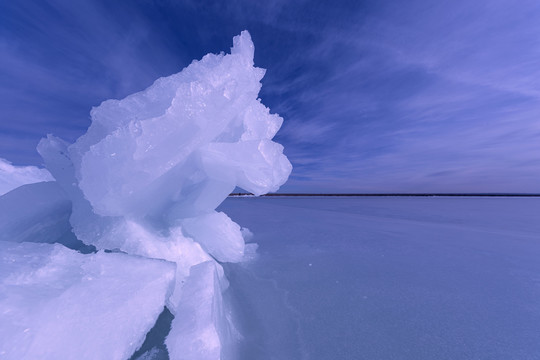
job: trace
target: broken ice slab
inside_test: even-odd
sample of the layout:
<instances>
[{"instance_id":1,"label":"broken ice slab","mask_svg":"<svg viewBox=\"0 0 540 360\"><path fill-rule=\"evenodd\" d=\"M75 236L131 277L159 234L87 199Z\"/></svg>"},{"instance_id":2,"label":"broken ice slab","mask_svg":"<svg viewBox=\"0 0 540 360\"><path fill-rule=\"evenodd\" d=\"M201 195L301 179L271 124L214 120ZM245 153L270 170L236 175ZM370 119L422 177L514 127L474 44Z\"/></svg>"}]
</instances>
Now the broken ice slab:
<instances>
[{"instance_id":1,"label":"broken ice slab","mask_svg":"<svg viewBox=\"0 0 540 360\"><path fill-rule=\"evenodd\" d=\"M217 360L222 358L234 359L233 353L236 333L229 318L231 312L226 309L227 304L222 301L222 293L228 285L228 281L224 277L222 267L214 261L208 261L192 267L183 289L181 298L173 320L171 330L165 342L171 359L200 360L198 359Z\"/></svg>"},{"instance_id":2,"label":"broken ice slab","mask_svg":"<svg viewBox=\"0 0 540 360\"><path fill-rule=\"evenodd\" d=\"M181 223L183 228L187 235L193 238L211 255L217 260L221 262L240 262L243 258L245 245L240 226L231 220L227 215L222 212L215 212L193 218L184 219Z\"/></svg>"},{"instance_id":3,"label":"broken ice slab","mask_svg":"<svg viewBox=\"0 0 540 360\"><path fill-rule=\"evenodd\" d=\"M162 260L148 259L120 253L100 253L84 255L57 244L20 243L0 242L0 358L8 360L33 359L128 359L143 342L146 334L151 329L162 310L174 284L175 264Z\"/></svg>"}]
</instances>

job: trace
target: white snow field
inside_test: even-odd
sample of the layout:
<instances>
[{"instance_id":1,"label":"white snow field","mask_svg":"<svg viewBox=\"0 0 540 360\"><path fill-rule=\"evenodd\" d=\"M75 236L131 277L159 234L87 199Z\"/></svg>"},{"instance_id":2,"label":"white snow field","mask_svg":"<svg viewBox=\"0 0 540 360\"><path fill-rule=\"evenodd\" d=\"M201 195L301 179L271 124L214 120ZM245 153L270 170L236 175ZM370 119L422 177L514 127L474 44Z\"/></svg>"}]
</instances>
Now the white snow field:
<instances>
[{"instance_id":1,"label":"white snow field","mask_svg":"<svg viewBox=\"0 0 540 360\"><path fill-rule=\"evenodd\" d=\"M0 197L0 251L0 359L154 359L168 357L175 359L236 359L235 349L242 338L235 327L233 314L222 294L229 287L222 265L252 259L254 246L245 247L245 240L252 234L215 209L236 186L259 195L275 191L287 180L292 168L280 145L271 140L282 124L282 118L269 112L258 97L264 70L253 65L254 47L248 31L234 38L230 54L208 55L192 63L180 73L159 79L147 89L120 100L107 100L91 111L91 127L72 145L50 134L39 143L38 150L55 181L19 186ZM46 176L32 180L27 176L20 180L20 171L0 162L14 178L1 181L7 184L22 184L52 179Z\"/></svg>"},{"instance_id":2,"label":"white snow field","mask_svg":"<svg viewBox=\"0 0 540 360\"><path fill-rule=\"evenodd\" d=\"M266 197L262 198L229 198L219 207L236 221L250 228L259 247L257 261L241 265L227 264L225 271L230 282L229 295L242 316L238 329L245 337L239 359L315 359L418 360L540 360L540 198L406 197L317 197Z\"/></svg>"}]
</instances>

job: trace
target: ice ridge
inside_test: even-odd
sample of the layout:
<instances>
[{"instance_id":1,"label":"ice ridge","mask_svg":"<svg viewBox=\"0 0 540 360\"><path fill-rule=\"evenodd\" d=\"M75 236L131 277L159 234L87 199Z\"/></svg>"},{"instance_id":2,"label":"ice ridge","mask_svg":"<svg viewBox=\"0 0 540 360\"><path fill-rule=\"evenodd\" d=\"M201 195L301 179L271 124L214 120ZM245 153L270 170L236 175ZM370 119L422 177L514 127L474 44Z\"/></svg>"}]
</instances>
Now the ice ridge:
<instances>
[{"instance_id":1,"label":"ice ridge","mask_svg":"<svg viewBox=\"0 0 540 360\"><path fill-rule=\"evenodd\" d=\"M39 143L38 151L56 182L7 194L6 206L14 206L22 201L43 198L46 204L34 211L34 219L49 219L48 225L17 235L28 221L20 211L16 222L7 221L10 236L4 236L12 245L3 245L11 257L2 263L4 274L14 274L1 278L5 291L23 292L28 276L42 297L31 304L22 298L22 306L0 297L0 332L29 331L15 326L19 319L1 314L16 313L25 306L32 306L34 314L62 300L80 304L82 312L89 302L83 296L91 282L98 297L116 296L111 318L118 319L115 323L101 323L102 331L92 330L83 336L92 336L92 343L110 356L85 353L85 339L72 339L64 343L54 331L73 324L64 317L53 327L41 323L39 329L54 329L42 334L37 330L16 338L17 343L0 347L0 357L10 359L28 358L27 349L37 349L50 336L54 358L68 358L79 351L79 359L127 359L142 343L147 332L165 305L175 317L165 343L172 359L218 359L235 357L232 343L238 340L233 321L221 294L229 287L220 263L241 261L254 256L246 249L244 236L252 235L215 208L237 187L258 195L275 191L287 180L292 168L281 146L272 140L284 120L264 106L258 96L265 71L253 66L254 46L249 33L244 31L235 37L229 54L208 54L176 74L159 79L147 89L120 100L107 100L91 111L91 124L87 132L71 144L50 134ZM59 250L58 245L24 243L17 245L12 241L61 242L67 230L87 245L95 246L97 253L86 255L70 250ZM135 317L143 316L147 319L132 326L132 332L123 330L120 323L130 313ZM49 275L47 284L66 283L66 287L52 291L41 287L37 273ZM137 307L148 297L148 311L141 314ZM124 290L113 287L118 282L114 274L127 282ZM123 331L111 346L108 333ZM37 258L36 264L28 266L26 252ZM35 316L27 321L52 321L49 317ZM110 277L97 276L99 268L106 268ZM79 275L68 275L67 268ZM130 299L125 292L135 292Z\"/></svg>"}]
</instances>

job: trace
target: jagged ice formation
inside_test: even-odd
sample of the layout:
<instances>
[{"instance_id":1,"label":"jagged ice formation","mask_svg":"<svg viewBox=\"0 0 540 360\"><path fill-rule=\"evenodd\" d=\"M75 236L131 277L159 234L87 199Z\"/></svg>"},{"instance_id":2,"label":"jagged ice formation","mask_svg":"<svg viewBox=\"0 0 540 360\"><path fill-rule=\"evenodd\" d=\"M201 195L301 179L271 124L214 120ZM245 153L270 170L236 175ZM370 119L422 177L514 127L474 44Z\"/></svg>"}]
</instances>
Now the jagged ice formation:
<instances>
[{"instance_id":1,"label":"jagged ice formation","mask_svg":"<svg viewBox=\"0 0 540 360\"><path fill-rule=\"evenodd\" d=\"M215 208L238 186L257 195L277 190L287 180L292 168L280 145L271 140L282 124L282 118L269 112L258 97L264 70L253 65L254 47L248 31L236 36L230 54L208 54L179 73L159 79L147 89L120 100L107 100L91 111L92 122L87 132L71 145L49 134L37 147L56 182L26 185L0 197L2 208L20 209L25 200L42 199L30 221L21 210L0 225L4 229L1 246L5 249L0 260L0 291L9 295L0 299L0 332L12 336L0 343L0 357L8 359L41 358L69 358L76 354L82 359L126 359L137 349L164 305L175 315L166 343L171 359L217 359L235 356L230 344L235 336L234 324L222 300L222 293L228 286L220 262L242 262L246 253L252 253L254 244L244 244L248 232ZM85 255L58 245L34 244L28 242L59 242L76 249L77 240L96 247L97 253ZM78 305L89 325L73 326L72 316L76 316ZM104 316L96 305L87 309L89 293L108 310ZM58 315L54 326L50 325L43 309ZM86 339L90 337L92 346L101 349L99 353L89 353ZM36 291L40 295L31 302L25 301L25 294ZM45 225L29 229L25 224L36 220ZM110 320L110 324L92 323L93 317ZM69 344L61 339L69 328ZM117 335L112 343L109 332ZM39 352L41 346L47 347L47 352ZM34 309L26 313L25 306Z\"/></svg>"}]
</instances>

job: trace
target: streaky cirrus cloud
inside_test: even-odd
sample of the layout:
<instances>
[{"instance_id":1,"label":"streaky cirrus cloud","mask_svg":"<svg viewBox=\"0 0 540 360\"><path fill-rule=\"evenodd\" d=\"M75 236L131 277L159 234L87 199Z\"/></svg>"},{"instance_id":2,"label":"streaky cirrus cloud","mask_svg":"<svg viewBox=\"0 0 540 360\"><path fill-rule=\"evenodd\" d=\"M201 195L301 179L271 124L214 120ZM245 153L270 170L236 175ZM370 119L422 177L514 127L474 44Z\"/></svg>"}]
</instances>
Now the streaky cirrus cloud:
<instances>
[{"instance_id":1,"label":"streaky cirrus cloud","mask_svg":"<svg viewBox=\"0 0 540 360\"><path fill-rule=\"evenodd\" d=\"M497 0L438 2L414 0L405 4L392 1L280 1L256 2L237 0L231 2L163 1L70 1L60 0L35 2L25 0L0 4L0 117L0 155L18 164L40 164L40 160L34 149L40 137L49 132L73 141L89 125L88 110L107 98L119 98L148 86L155 78L171 74L208 52L217 52L230 46L231 37L248 28L256 45L255 65L268 69L261 93L263 102L286 119L277 137L294 165L293 175L282 191L339 192L540 192L539 105L540 45L536 38L540 30L540 2Z\"/></svg>"},{"instance_id":2,"label":"streaky cirrus cloud","mask_svg":"<svg viewBox=\"0 0 540 360\"><path fill-rule=\"evenodd\" d=\"M356 24L324 34L317 46L312 47L309 58L324 59L334 66L328 70L330 74L317 86L307 88L302 98L320 99L311 101L317 113L313 120L305 119L313 126L332 127L325 137L329 144L311 152L302 147L292 147L291 159L301 158L293 178L287 186L294 191L306 187L334 192L336 188L354 192L401 192L408 191L453 192L540 192L540 148L538 86L534 80L540 70L540 48L533 35L540 30L540 5L532 2L516 5L507 1L475 3L458 2L428 6L425 1L415 1L405 9L402 5L387 3L369 14L359 14ZM290 132L281 133L300 145L305 142L301 132L294 132L295 124L290 124ZM319 175L317 185L303 174L316 171Z\"/></svg>"}]
</instances>

